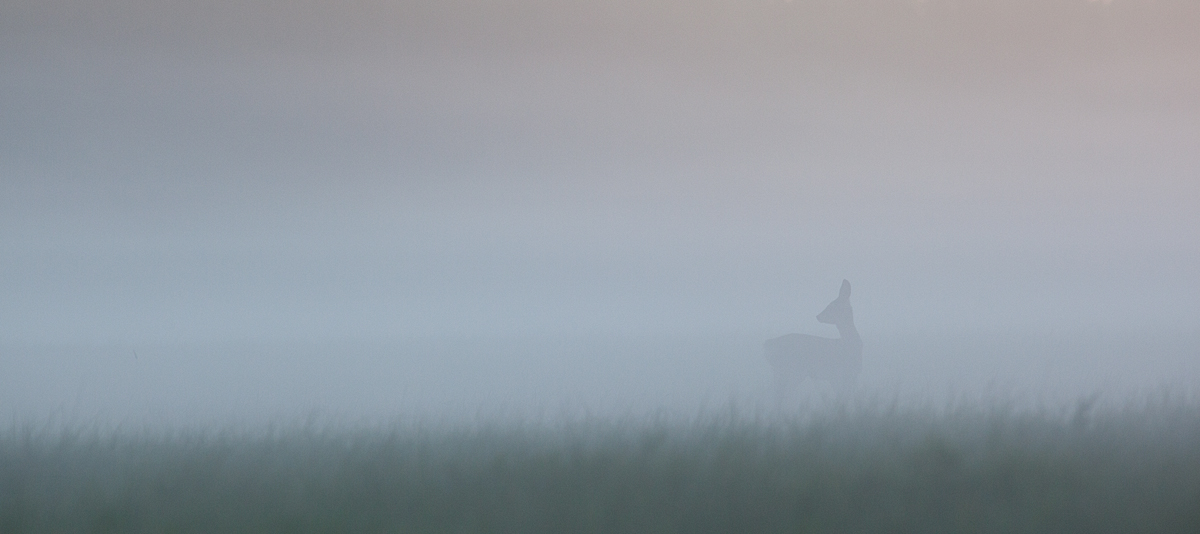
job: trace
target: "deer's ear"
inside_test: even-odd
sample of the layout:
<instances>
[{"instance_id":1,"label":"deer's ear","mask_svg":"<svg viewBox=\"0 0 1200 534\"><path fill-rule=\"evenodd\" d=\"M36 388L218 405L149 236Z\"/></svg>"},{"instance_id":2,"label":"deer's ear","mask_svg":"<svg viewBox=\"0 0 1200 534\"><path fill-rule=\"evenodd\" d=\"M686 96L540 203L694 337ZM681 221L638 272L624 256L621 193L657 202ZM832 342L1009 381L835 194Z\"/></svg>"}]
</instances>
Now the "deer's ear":
<instances>
[{"instance_id":1,"label":"deer's ear","mask_svg":"<svg viewBox=\"0 0 1200 534\"><path fill-rule=\"evenodd\" d=\"M841 285L839 294L839 298L845 299L849 297L851 293L851 287L849 281L844 279Z\"/></svg>"}]
</instances>

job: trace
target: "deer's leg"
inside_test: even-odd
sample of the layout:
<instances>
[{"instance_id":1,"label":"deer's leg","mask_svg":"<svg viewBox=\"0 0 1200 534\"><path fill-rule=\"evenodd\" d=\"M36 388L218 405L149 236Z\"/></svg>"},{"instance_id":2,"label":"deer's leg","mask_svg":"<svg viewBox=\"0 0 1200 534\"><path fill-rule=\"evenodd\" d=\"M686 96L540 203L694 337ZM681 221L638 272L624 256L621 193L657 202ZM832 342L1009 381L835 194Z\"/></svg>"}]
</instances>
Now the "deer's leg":
<instances>
[{"instance_id":1,"label":"deer's leg","mask_svg":"<svg viewBox=\"0 0 1200 534\"><path fill-rule=\"evenodd\" d=\"M782 408L783 404L786 399L788 393L793 389L794 381L787 373L776 372L774 376L774 388L776 409Z\"/></svg>"}]
</instances>

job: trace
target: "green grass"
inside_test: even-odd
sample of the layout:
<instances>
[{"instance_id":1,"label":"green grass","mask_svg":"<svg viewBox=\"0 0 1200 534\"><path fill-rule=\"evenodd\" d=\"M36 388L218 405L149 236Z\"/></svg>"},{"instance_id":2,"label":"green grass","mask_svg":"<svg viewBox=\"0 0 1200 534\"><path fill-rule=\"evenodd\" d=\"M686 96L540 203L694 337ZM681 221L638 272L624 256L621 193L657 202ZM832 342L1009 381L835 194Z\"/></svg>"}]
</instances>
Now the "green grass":
<instances>
[{"instance_id":1,"label":"green grass","mask_svg":"<svg viewBox=\"0 0 1200 534\"><path fill-rule=\"evenodd\" d=\"M1187 403L1164 403L1071 416L980 407L931 410L880 407L833 410L796 419L725 414L684 420L679 418L489 423L462 426L422 424L384 428L300 428L221 432L73 431L15 428L0 433L0 532L512 532L681 532L1200 532L1200 411Z\"/></svg>"}]
</instances>

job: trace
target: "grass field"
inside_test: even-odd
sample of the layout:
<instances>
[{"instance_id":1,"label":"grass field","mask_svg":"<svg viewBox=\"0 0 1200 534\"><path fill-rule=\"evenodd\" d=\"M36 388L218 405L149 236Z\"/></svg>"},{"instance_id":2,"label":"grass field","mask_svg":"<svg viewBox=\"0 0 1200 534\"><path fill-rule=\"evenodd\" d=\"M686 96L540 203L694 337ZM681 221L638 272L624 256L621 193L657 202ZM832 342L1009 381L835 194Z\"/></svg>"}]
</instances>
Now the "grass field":
<instances>
[{"instance_id":1,"label":"grass field","mask_svg":"<svg viewBox=\"0 0 1200 534\"><path fill-rule=\"evenodd\" d=\"M490 422L462 425L429 423L363 427L319 425L219 431L54 430L16 425L0 433L0 532L509 532L513 533L618 532L1200 532L1200 411L1193 402L1164 400L1123 407L1053 413L982 406L923 409L880 406L832 408L790 417L739 414L736 410L692 418L667 417Z\"/></svg>"}]
</instances>

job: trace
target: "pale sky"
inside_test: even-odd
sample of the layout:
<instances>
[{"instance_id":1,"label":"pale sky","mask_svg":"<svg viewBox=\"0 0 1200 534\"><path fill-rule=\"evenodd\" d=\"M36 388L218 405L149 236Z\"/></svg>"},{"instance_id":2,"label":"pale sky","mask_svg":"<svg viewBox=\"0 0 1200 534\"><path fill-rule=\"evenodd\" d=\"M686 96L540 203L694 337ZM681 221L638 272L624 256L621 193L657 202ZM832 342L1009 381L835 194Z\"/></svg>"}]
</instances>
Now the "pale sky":
<instances>
[{"instance_id":1,"label":"pale sky","mask_svg":"<svg viewBox=\"0 0 1200 534\"><path fill-rule=\"evenodd\" d=\"M0 5L0 342L87 342L588 333L779 333L809 329L844 277L853 281L859 330L879 332L1072 329L1196 331L1200 322L1200 4L1189 1L626 1L458 0L430 2L9 0Z\"/></svg>"}]
</instances>

